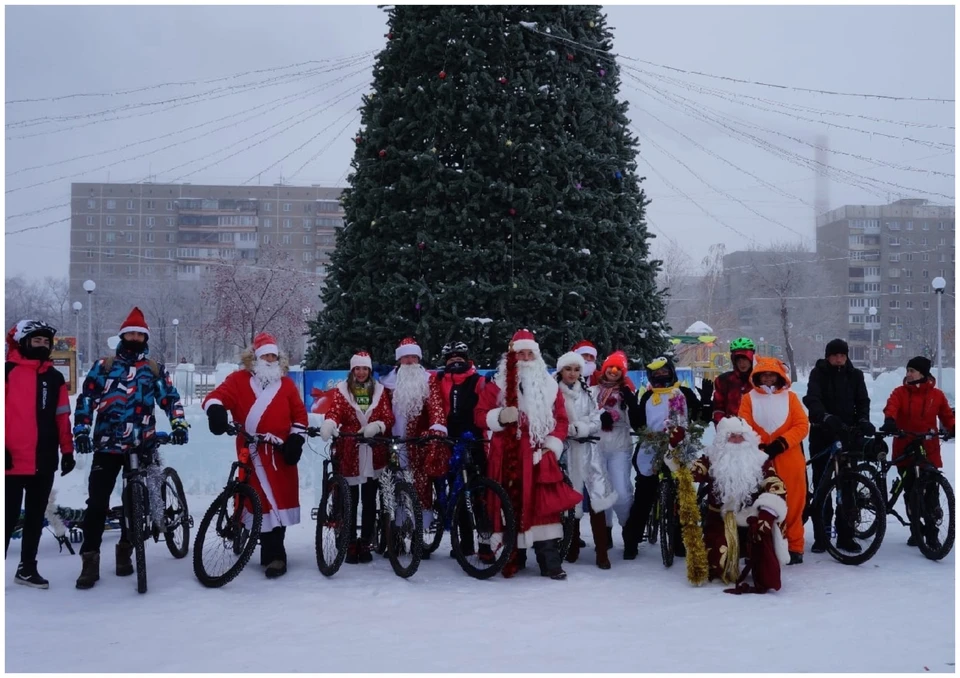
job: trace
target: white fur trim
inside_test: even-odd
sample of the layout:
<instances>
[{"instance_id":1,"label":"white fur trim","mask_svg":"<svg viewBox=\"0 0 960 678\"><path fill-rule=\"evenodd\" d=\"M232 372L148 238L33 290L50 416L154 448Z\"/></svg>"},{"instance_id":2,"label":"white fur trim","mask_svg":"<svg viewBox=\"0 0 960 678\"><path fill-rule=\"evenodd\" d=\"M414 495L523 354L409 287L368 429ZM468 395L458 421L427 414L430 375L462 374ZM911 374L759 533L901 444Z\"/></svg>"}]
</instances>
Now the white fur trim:
<instances>
[{"instance_id":1,"label":"white fur trim","mask_svg":"<svg viewBox=\"0 0 960 678\"><path fill-rule=\"evenodd\" d=\"M123 334L129 332L139 332L145 334L149 338L149 332L148 328L139 326L127 326L121 328L117 335L118 336L122 337Z\"/></svg>"},{"instance_id":2,"label":"white fur trim","mask_svg":"<svg viewBox=\"0 0 960 678\"><path fill-rule=\"evenodd\" d=\"M495 408L488 411L486 419L487 428L495 432L503 431L504 427L500 425L498 419L502 408Z\"/></svg>"},{"instance_id":3,"label":"white fur trim","mask_svg":"<svg viewBox=\"0 0 960 678\"><path fill-rule=\"evenodd\" d=\"M266 410L278 393L284 380L279 380L268 385L265 389L261 388L260 384L255 376L250 376L250 386L255 395L255 401L248 413L244 423L244 429L252 434L257 432L259 423Z\"/></svg>"},{"instance_id":4,"label":"white fur trim","mask_svg":"<svg viewBox=\"0 0 960 678\"><path fill-rule=\"evenodd\" d=\"M398 362L402 357L414 355L422 359L422 352L420 346L416 344L406 344L398 347L395 352L395 357Z\"/></svg>"},{"instance_id":5,"label":"white fur trim","mask_svg":"<svg viewBox=\"0 0 960 678\"><path fill-rule=\"evenodd\" d=\"M559 458L563 451L563 442L554 436L547 436L543 442L543 447L553 451L557 458Z\"/></svg>"},{"instance_id":6,"label":"white fur trim","mask_svg":"<svg viewBox=\"0 0 960 678\"><path fill-rule=\"evenodd\" d=\"M558 359L556 368L558 372L567 366L571 366L575 365L579 367L582 373L585 367L585 362L583 358L579 353L573 352L569 352L564 354Z\"/></svg>"},{"instance_id":7,"label":"white fur trim","mask_svg":"<svg viewBox=\"0 0 960 678\"><path fill-rule=\"evenodd\" d=\"M790 557L789 548L787 540L780 529L774 529L774 546L776 555L781 566L789 565Z\"/></svg>"},{"instance_id":8,"label":"white fur trim","mask_svg":"<svg viewBox=\"0 0 960 678\"><path fill-rule=\"evenodd\" d=\"M590 502L591 508L594 512L599 513L603 512L613 507L619 501L619 495L616 490L612 490L610 494L606 497L595 498L594 496L590 495Z\"/></svg>"},{"instance_id":9,"label":"white fur trim","mask_svg":"<svg viewBox=\"0 0 960 678\"><path fill-rule=\"evenodd\" d=\"M585 346L585 347L578 348L575 352L582 356L591 355L594 359L594 363L597 356L597 351L592 347Z\"/></svg>"},{"instance_id":10,"label":"white fur trim","mask_svg":"<svg viewBox=\"0 0 960 678\"><path fill-rule=\"evenodd\" d=\"M269 354L279 355L279 347L275 344L266 344L255 350L255 357L258 359L264 355Z\"/></svg>"},{"instance_id":11,"label":"white fur trim","mask_svg":"<svg viewBox=\"0 0 960 678\"><path fill-rule=\"evenodd\" d=\"M517 535L517 548L532 548L535 542L552 540L553 539L561 539L563 536L563 528L560 523L533 526L527 531Z\"/></svg>"},{"instance_id":12,"label":"white fur trim","mask_svg":"<svg viewBox=\"0 0 960 678\"><path fill-rule=\"evenodd\" d=\"M782 523L785 519L787 515L787 505L784 499L777 495L770 493L762 493L753 504L759 512L761 508L773 514L776 518L778 523Z\"/></svg>"},{"instance_id":13,"label":"white fur trim","mask_svg":"<svg viewBox=\"0 0 960 678\"><path fill-rule=\"evenodd\" d=\"M345 400L352 406L359 422L361 426L368 424L368 417L376 408L382 395L386 390L384 386L378 382L374 382L374 390L369 407L365 413L356 403L352 395L348 390L346 380L337 383L336 387Z\"/></svg>"},{"instance_id":14,"label":"white fur trim","mask_svg":"<svg viewBox=\"0 0 960 678\"><path fill-rule=\"evenodd\" d=\"M536 449L533 454L533 462L532 462L534 466L539 464L544 454L544 450L540 449Z\"/></svg>"},{"instance_id":15,"label":"white fur trim","mask_svg":"<svg viewBox=\"0 0 960 678\"><path fill-rule=\"evenodd\" d=\"M372 369L372 359L368 356L363 356L355 355L351 357L350 364L350 368L351 370L357 367L366 367Z\"/></svg>"},{"instance_id":16,"label":"white fur trim","mask_svg":"<svg viewBox=\"0 0 960 678\"><path fill-rule=\"evenodd\" d=\"M753 390L743 397L751 398L753 418L757 425L769 435L773 434L785 424L789 415L790 399L790 392L787 388L772 394L768 394Z\"/></svg>"},{"instance_id":17,"label":"white fur trim","mask_svg":"<svg viewBox=\"0 0 960 678\"><path fill-rule=\"evenodd\" d=\"M209 406L215 405L219 405L224 406L221 400L214 398L215 399L210 399L203 403L202 408L205 412Z\"/></svg>"},{"instance_id":18,"label":"white fur trim","mask_svg":"<svg viewBox=\"0 0 960 678\"><path fill-rule=\"evenodd\" d=\"M532 350L535 354L540 355L540 347L536 341L527 339L513 341L513 351L528 350Z\"/></svg>"},{"instance_id":19,"label":"white fur trim","mask_svg":"<svg viewBox=\"0 0 960 678\"><path fill-rule=\"evenodd\" d=\"M447 427L441 424L433 424L428 430L439 432L445 435L448 433Z\"/></svg>"}]
</instances>

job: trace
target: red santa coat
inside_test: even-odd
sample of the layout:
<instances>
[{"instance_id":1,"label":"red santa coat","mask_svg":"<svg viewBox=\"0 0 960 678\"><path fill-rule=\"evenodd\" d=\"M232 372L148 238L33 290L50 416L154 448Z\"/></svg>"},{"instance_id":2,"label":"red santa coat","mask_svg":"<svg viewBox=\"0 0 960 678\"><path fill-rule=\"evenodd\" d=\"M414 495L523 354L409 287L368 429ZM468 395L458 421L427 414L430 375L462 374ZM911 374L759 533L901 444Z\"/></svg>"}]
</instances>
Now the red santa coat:
<instances>
[{"instance_id":1,"label":"red santa coat","mask_svg":"<svg viewBox=\"0 0 960 678\"><path fill-rule=\"evenodd\" d=\"M371 402L366 412L362 411L347 388L347 383L344 381L339 383L334 391L329 410L325 416L326 420L333 421L340 432L359 433L364 426L375 421L383 423L385 435L389 435L394 423L390 394L380 383L375 383ZM372 446L365 444L359 445L355 438L337 438L334 453L339 465L339 473L346 477L349 484L358 485L370 478L379 477L388 460L388 448L384 443Z\"/></svg>"},{"instance_id":2,"label":"red santa coat","mask_svg":"<svg viewBox=\"0 0 960 678\"><path fill-rule=\"evenodd\" d=\"M286 376L264 388L250 371L241 370L231 374L203 400L204 410L211 405L220 404L232 413L233 419L241 423L246 431L265 435L270 434L282 441L308 425L306 408L293 381ZM266 532L280 526L291 526L300 522L298 467L289 465L284 460L279 445L260 444L249 462L255 471L248 481L258 494L263 510L262 532ZM239 460L243 461L248 451L243 436L237 436L236 445Z\"/></svg>"},{"instance_id":3,"label":"red santa coat","mask_svg":"<svg viewBox=\"0 0 960 678\"><path fill-rule=\"evenodd\" d=\"M553 415L556 425L539 446L535 446L530 437L530 430L524 416L520 416L520 479L522 494L522 506L513 506L517 519L517 548L531 548L535 542L562 538L561 513L582 501L582 495L565 484L558 461L568 429L568 419L563 398L555 381L550 379L552 386L547 396L553 400ZM509 479L504 477L504 456L507 434L498 422L500 411L504 405L504 394L495 382L491 381L485 386L474 414L476 426L491 432L488 459L488 476L508 489ZM492 497L490 502L495 533L502 533L498 502Z\"/></svg>"}]
</instances>

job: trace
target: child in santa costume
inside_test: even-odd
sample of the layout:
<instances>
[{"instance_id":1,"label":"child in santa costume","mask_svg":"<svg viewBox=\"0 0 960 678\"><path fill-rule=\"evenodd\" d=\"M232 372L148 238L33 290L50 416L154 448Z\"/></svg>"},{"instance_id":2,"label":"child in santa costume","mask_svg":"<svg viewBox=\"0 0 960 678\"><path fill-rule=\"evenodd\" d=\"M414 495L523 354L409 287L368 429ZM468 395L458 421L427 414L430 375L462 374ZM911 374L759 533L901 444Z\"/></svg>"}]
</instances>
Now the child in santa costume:
<instances>
[{"instance_id":1,"label":"child in santa costume","mask_svg":"<svg viewBox=\"0 0 960 678\"><path fill-rule=\"evenodd\" d=\"M348 380L338 384L321 430L321 438L326 441L338 436L340 432L361 433L365 437L383 436L393 430L395 419L391 405L390 391L372 378L372 360L369 353L360 351L351 358ZM337 441L334 454L339 466L338 472L345 476L350 486L353 524L356 524L358 506L362 498L363 506L360 541L356 542L356 534L352 534L346 558L347 564L368 563L372 561L372 544L378 489L378 479L387 463L389 451L386 444L359 444L355 438L348 437Z\"/></svg>"},{"instance_id":2,"label":"child in santa costume","mask_svg":"<svg viewBox=\"0 0 960 678\"><path fill-rule=\"evenodd\" d=\"M708 508L704 521L704 535L710 579L717 579L735 586L728 593L763 593L781 588L781 566L789 562L788 548L782 529L788 515L787 492L769 457L759 449L760 439L749 425L737 416L719 421L714 442L691 467L694 482L709 483ZM677 469L677 463L669 455L664 459L672 471ZM748 570L752 572L754 584L745 583ZM741 572L739 558L747 558L747 565Z\"/></svg>"},{"instance_id":3,"label":"child in santa costume","mask_svg":"<svg viewBox=\"0 0 960 678\"><path fill-rule=\"evenodd\" d=\"M447 436L445 417L439 384L421 364L422 352L415 339L409 337L402 340L395 350L395 358L399 364L381 380L381 384L390 391L392 409L395 420L391 432L393 436L400 438L418 438L433 435ZM433 519L432 492L432 481L445 475L449 466L450 447L438 442L401 445L400 460L401 467L410 469L423 512L423 526L429 526ZM429 559L429 552L424 552L423 556Z\"/></svg>"},{"instance_id":4,"label":"child in santa costume","mask_svg":"<svg viewBox=\"0 0 960 678\"><path fill-rule=\"evenodd\" d=\"M565 484L558 461L568 429L568 420L563 398L557 383L548 372L533 334L528 330L519 330L513 337L508 354L501 359L493 381L486 385L475 413L476 424L492 431L488 462L488 476L503 486L512 502L517 526L517 549L502 570L503 577L512 577L525 566L526 548L533 546L542 575L559 580L567 577L561 566L558 541L563 535L560 513L577 505L583 496ZM491 502L495 532L499 526L499 506L495 500ZM515 367L516 381L508 380L508 372L512 373Z\"/></svg>"},{"instance_id":5,"label":"child in santa costume","mask_svg":"<svg viewBox=\"0 0 960 678\"><path fill-rule=\"evenodd\" d=\"M597 436L601 428L600 411L583 375L584 361L580 354L572 351L558 358L556 376L568 418L568 437L565 443L568 475L575 490L589 496L591 511L591 526L595 544L604 544L607 538L606 530L605 511L616 503L618 497L609 478L606 466L595 441L579 442L573 439ZM580 522L583 513L582 504L577 504L576 511L575 533L566 557L567 562L574 563L578 560L580 549ZM604 549L602 558L598 549L597 565L603 569L609 569L609 562Z\"/></svg>"},{"instance_id":6,"label":"child in santa costume","mask_svg":"<svg viewBox=\"0 0 960 678\"><path fill-rule=\"evenodd\" d=\"M809 430L809 420L798 396L790 390L791 383L783 363L778 359L770 357L757 358L750 378L754 388L742 397L738 415L749 424L760 438L760 447L773 462L774 469L786 486L789 512L785 524L790 556L789 565L803 563L804 539L803 512L805 507L807 488L806 461L801 444Z\"/></svg>"},{"instance_id":7,"label":"child in santa costume","mask_svg":"<svg viewBox=\"0 0 960 678\"><path fill-rule=\"evenodd\" d=\"M261 541L261 565L265 565L267 578L281 577L287 570L287 557L284 545L286 527L300 523L298 464L304 442L303 432L308 422L306 409L293 380L285 374L287 370L286 358L281 356L275 337L261 332L241 357L242 369L231 374L203 400L203 407L207 415L210 432L221 436L228 428L228 410L248 433L264 435L271 442L259 444L250 461L254 471L249 480L258 495L263 511ZM246 447L244 437L237 436L236 445L239 458Z\"/></svg>"}]
</instances>

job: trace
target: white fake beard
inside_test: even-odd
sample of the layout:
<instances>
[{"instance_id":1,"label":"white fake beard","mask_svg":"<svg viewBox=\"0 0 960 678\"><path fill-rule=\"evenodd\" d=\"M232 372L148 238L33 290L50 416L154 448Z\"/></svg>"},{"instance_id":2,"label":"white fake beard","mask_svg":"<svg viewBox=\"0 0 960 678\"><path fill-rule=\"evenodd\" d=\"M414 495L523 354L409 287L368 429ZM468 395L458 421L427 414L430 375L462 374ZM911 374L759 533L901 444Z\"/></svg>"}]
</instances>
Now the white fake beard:
<instances>
[{"instance_id":1,"label":"white fake beard","mask_svg":"<svg viewBox=\"0 0 960 678\"><path fill-rule=\"evenodd\" d=\"M424 402L429 395L429 385L424 368L419 364L399 365L396 374L396 385L393 392L393 404L394 410L405 417L408 422L420 415Z\"/></svg>"},{"instance_id":2,"label":"white fake beard","mask_svg":"<svg viewBox=\"0 0 960 678\"><path fill-rule=\"evenodd\" d=\"M596 369L596 361L585 361L585 365L582 371L582 376L587 379L588 379L595 373Z\"/></svg>"},{"instance_id":3,"label":"white fake beard","mask_svg":"<svg viewBox=\"0 0 960 678\"><path fill-rule=\"evenodd\" d=\"M537 445L542 443L555 427L554 408L557 383L549 374L544 361L540 358L530 361L518 361L519 391L519 408L526 417L532 442Z\"/></svg>"},{"instance_id":4,"label":"white fake beard","mask_svg":"<svg viewBox=\"0 0 960 678\"><path fill-rule=\"evenodd\" d=\"M706 452L710 462L710 474L713 478L714 491L724 506L732 506L734 510L740 510L749 503L753 494L757 492L764 477L763 465L769 457L758 448L756 438L746 437L744 443L736 443L716 441Z\"/></svg>"},{"instance_id":5,"label":"white fake beard","mask_svg":"<svg viewBox=\"0 0 960 678\"><path fill-rule=\"evenodd\" d=\"M261 385L264 388L275 382L279 381L282 375L280 361L268 362L258 357L254 369L254 373Z\"/></svg>"}]
</instances>

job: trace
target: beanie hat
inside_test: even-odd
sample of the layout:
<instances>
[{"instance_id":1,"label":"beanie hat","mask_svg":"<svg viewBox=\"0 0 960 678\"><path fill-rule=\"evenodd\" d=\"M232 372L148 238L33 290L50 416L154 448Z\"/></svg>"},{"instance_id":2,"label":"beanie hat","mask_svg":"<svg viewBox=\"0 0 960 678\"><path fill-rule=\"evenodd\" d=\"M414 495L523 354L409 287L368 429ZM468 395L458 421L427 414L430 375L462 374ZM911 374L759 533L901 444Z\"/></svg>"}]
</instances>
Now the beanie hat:
<instances>
[{"instance_id":1,"label":"beanie hat","mask_svg":"<svg viewBox=\"0 0 960 678\"><path fill-rule=\"evenodd\" d=\"M521 329L514 334L511 341L513 351L527 350L531 350L535 353L537 357L540 357L540 349L533 333L527 329Z\"/></svg>"},{"instance_id":2,"label":"beanie hat","mask_svg":"<svg viewBox=\"0 0 960 678\"><path fill-rule=\"evenodd\" d=\"M363 351L359 351L353 355L350 361L350 368L351 370L357 367L366 367L372 370L372 359L369 353Z\"/></svg>"},{"instance_id":3,"label":"beanie hat","mask_svg":"<svg viewBox=\"0 0 960 678\"><path fill-rule=\"evenodd\" d=\"M572 352L576 352L582 356L591 355L595 361L597 354L597 349L591 342L584 340L576 343L571 349Z\"/></svg>"},{"instance_id":4,"label":"beanie hat","mask_svg":"<svg viewBox=\"0 0 960 678\"><path fill-rule=\"evenodd\" d=\"M279 355L279 351L276 339L268 333L262 332L255 337L253 344L255 357L259 359L264 355L269 354Z\"/></svg>"},{"instance_id":5,"label":"beanie hat","mask_svg":"<svg viewBox=\"0 0 960 678\"><path fill-rule=\"evenodd\" d=\"M583 372L585 365L583 357L579 353L571 351L560 356L557 362L557 372L560 372L565 366L576 366Z\"/></svg>"},{"instance_id":6,"label":"beanie hat","mask_svg":"<svg viewBox=\"0 0 960 678\"><path fill-rule=\"evenodd\" d=\"M907 368L911 368L921 373L925 377L929 378L932 363L930 359L922 356L917 356L910 359L907 364Z\"/></svg>"},{"instance_id":7,"label":"beanie hat","mask_svg":"<svg viewBox=\"0 0 960 678\"><path fill-rule=\"evenodd\" d=\"M406 356L416 356L422 360L422 352L420 347L417 343L415 339L411 337L407 337L400 342L395 351L395 358L397 361Z\"/></svg>"},{"instance_id":8,"label":"beanie hat","mask_svg":"<svg viewBox=\"0 0 960 678\"><path fill-rule=\"evenodd\" d=\"M840 354L845 355L849 355L849 348L847 342L840 338L836 338L827 343L825 349L825 358L834 355Z\"/></svg>"},{"instance_id":9,"label":"beanie hat","mask_svg":"<svg viewBox=\"0 0 960 678\"><path fill-rule=\"evenodd\" d=\"M149 339L149 332L148 327L142 312L138 307L134 307L126 319L122 324L117 336L121 336L128 332L139 332L145 334Z\"/></svg>"},{"instance_id":10,"label":"beanie hat","mask_svg":"<svg viewBox=\"0 0 960 678\"><path fill-rule=\"evenodd\" d=\"M602 364L600 372L603 375L609 368L614 367L618 368L621 373L626 373L628 360L626 354L622 351L618 350L609 355Z\"/></svg>"}]
</instances>

